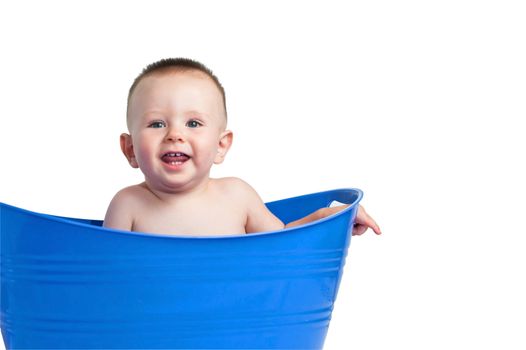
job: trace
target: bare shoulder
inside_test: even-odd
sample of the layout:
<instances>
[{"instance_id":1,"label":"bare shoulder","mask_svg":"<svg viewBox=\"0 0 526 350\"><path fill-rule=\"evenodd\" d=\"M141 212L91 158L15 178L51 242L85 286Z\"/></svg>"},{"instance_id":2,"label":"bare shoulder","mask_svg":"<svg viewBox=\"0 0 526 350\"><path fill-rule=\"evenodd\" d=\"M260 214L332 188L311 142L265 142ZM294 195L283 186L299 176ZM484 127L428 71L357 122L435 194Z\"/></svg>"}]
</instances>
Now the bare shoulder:
<instances>
[{"instance_id":1,"label":"bare shoulder","mask_svg":"<svg viewBox=\"0 0 526 350\"><path fill-rule=\"evenodd\" d=\"M251 187L248 183L241 179L237 177L226 177L222 178L214 179L215 182L223 187L227 187L231 189L242 189L251 188Z\"/></svg>"},{"instance_id":2,"label":"bare shoulder","mask_svg":"<svg viewBox=\"0 0 526 350\"><path fill-rule=\"evenodd\" d=\"M141 207L143 207L145 194L147 196L147 190L140 184L127 187L119 191L115 194L108 207L104 221L104 226L107 227L116 228L126 230L131 230L136 213L140 212Z\"/></svg>"},{"instance_id":3,"label":"bare shoulder","mask_svg":"<svg viewBox=\"0 0 526 350\"><path fill-rule=\"evenodd\" d=\"M235 196L237 198L241 197L246 199L250 199L251 197L258 196L255 190L248 183L241 179L236 177L224 177L226 178L214 179L215 187L223 194L231 196Z\"/></svg>"},{"instance_id":4,"label":"bare shoulder","mask_svg":"<svg viewBox=\"0 0 526 350\"><path fill-rule=\"evenodd\" d=\"M130 186L122 189L116 193L111 202L116 202L118 203L123 202L123 204L127 203L129 205L133 204L133 202L138 201L146 195L147 191L141 183L136 185Z\"/></svg>"},{"instance_id":5,"label":"bare shoulder","mask_svg":"<svg viewBox=\"0 0 526 350\"><path fill-rule=\"evenodd\" d=\"M238 178L232 177L230 178L217 179L215 183L219 187L223 194L227 195L230 203L236 203L237 207L236 209L243 208L246 214L245 231L250 233L277 230L284 227L283 223L269 211L256 191L246 182Z\"/></svg>"}]
</instances>

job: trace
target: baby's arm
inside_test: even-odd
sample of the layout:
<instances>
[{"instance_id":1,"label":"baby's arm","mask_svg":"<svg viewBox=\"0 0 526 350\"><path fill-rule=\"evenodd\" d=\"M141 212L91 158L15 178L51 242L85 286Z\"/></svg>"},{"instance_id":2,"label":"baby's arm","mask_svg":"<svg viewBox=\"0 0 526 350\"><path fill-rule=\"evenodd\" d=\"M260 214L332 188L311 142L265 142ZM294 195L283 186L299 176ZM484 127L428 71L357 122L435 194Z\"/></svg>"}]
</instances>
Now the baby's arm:
<instances>
[{"instance_id":1,"label":"baby's arm","mask_svg":"<svg viewBox=\"0 0 526 350\"><path fill-rule=\"evenodd\" d=\"M107 210L105 218L103 223L103 227L124 230L131 231L133 227L133 219L131 213L130 206L130 202L132 202L131 194L128 189L123 189L116 194L112 200Z\"/></svg>"},{"instance_id":2,"label":"baby's arm","mask_svg":"<svg viewBox=\"0 0 526 350\"><path fill-rule=\"evenodd\" d=\"M247 233L259 232L276 230L298 226L321 219L334 214L348 207L348 205L344 205L335 207L327 207L321 208L306 216L295 221L285 224L270 212L254 189L244 182L239 180L243 185L245 196L249 199L248 206L248 216L246 228ZM360 204L356 217L352 233L354 235L361 235L370 228L377 234L381 234L381 230L373 218L371 218Z\"/></svg>"},{"instance_id":3,"label":"baby's arm","mask_svg":"<svg viewBox=\"0 0 526 350\"><path fill-rule=\"evenodd\" d=\"M356 216L354 225L352 233L354 235L360 235L367 231L370 227L377 235L381 234L381 230L375 221L372 217L368 215L364 208L360 205ZM309 222L315 221L334 214L348 207L350 205L341 205L341 206L321 208L314 212L298 220L294 221L290 223L285 226L287 228L301 225L305 224Z\"/></svg>"}]
</instances>

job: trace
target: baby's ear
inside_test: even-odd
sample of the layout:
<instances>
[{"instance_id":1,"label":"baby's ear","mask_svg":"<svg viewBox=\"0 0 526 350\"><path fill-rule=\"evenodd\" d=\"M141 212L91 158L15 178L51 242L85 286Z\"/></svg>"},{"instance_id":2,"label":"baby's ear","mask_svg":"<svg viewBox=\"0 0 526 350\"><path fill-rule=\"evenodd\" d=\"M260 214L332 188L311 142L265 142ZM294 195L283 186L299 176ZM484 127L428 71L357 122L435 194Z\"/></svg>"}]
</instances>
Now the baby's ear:
<instances>
[{"instance_id":1,"label":"baby's ear","mask_svg":"<svg viewBox=\"0 0 526 350\"><path fill-rule=\"evenodd\" d=\"M139 167L135 157L131 135L124 133L120 135L120 143L121 149L123 153L127 159L129 163L133 168L137 168Z\"/></svg>"},{"instance_id":2,"label":"baby's ear","mask_svg":"<svg viewBox=\"0 0 526 350\"><path fill-rule=\"evenodd\" d=\"M221 135L219 142L216 156L214 160L214 164L221 164L226 156L226 155L232 144L233 139L233 135L232 131L228 130L225 130Z\"/></svg>"}]
</instances>

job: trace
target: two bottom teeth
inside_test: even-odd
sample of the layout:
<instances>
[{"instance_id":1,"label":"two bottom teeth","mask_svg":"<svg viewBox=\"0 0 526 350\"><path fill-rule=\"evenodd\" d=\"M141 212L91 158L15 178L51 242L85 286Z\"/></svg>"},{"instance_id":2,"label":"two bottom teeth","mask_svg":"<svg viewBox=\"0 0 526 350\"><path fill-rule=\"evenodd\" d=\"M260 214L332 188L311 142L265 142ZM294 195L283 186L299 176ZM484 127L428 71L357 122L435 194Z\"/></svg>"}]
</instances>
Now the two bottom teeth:
<instances>
[{"instance_id":1,"label":"two bottom teeth","mask_svg":"<svg viewBox=\"0 0 526 350\"><path fill-rule=\"evenodd\" d=\"M179 165L184 163L181 161L173 161L168 164L173 165Z\"/></svg>"}]
</instances>

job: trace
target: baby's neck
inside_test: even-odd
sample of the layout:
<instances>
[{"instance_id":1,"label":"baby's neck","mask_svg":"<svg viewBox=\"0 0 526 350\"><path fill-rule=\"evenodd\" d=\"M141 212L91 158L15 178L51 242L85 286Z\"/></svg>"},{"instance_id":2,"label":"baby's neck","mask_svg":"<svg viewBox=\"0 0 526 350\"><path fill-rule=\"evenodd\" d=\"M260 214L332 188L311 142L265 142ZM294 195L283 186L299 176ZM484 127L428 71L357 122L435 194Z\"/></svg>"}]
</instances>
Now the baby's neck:
<instances>
[{"instance_id":1,"label":"baby's neck","mask_svg":"<svg viewBox=\"0 0 526 350\"><path fill-rule=\"evenodd\" d=\"M194 198L199 196L205 193L208 189L211 179L207 178L199 183L192 186L180 188L157 188L151 185L146 181L140 184L141 187L143 187L150 192L156 197L163 202L169 203L174 201L178 201L189 198Z\"/></svg>"}]
</instances>

